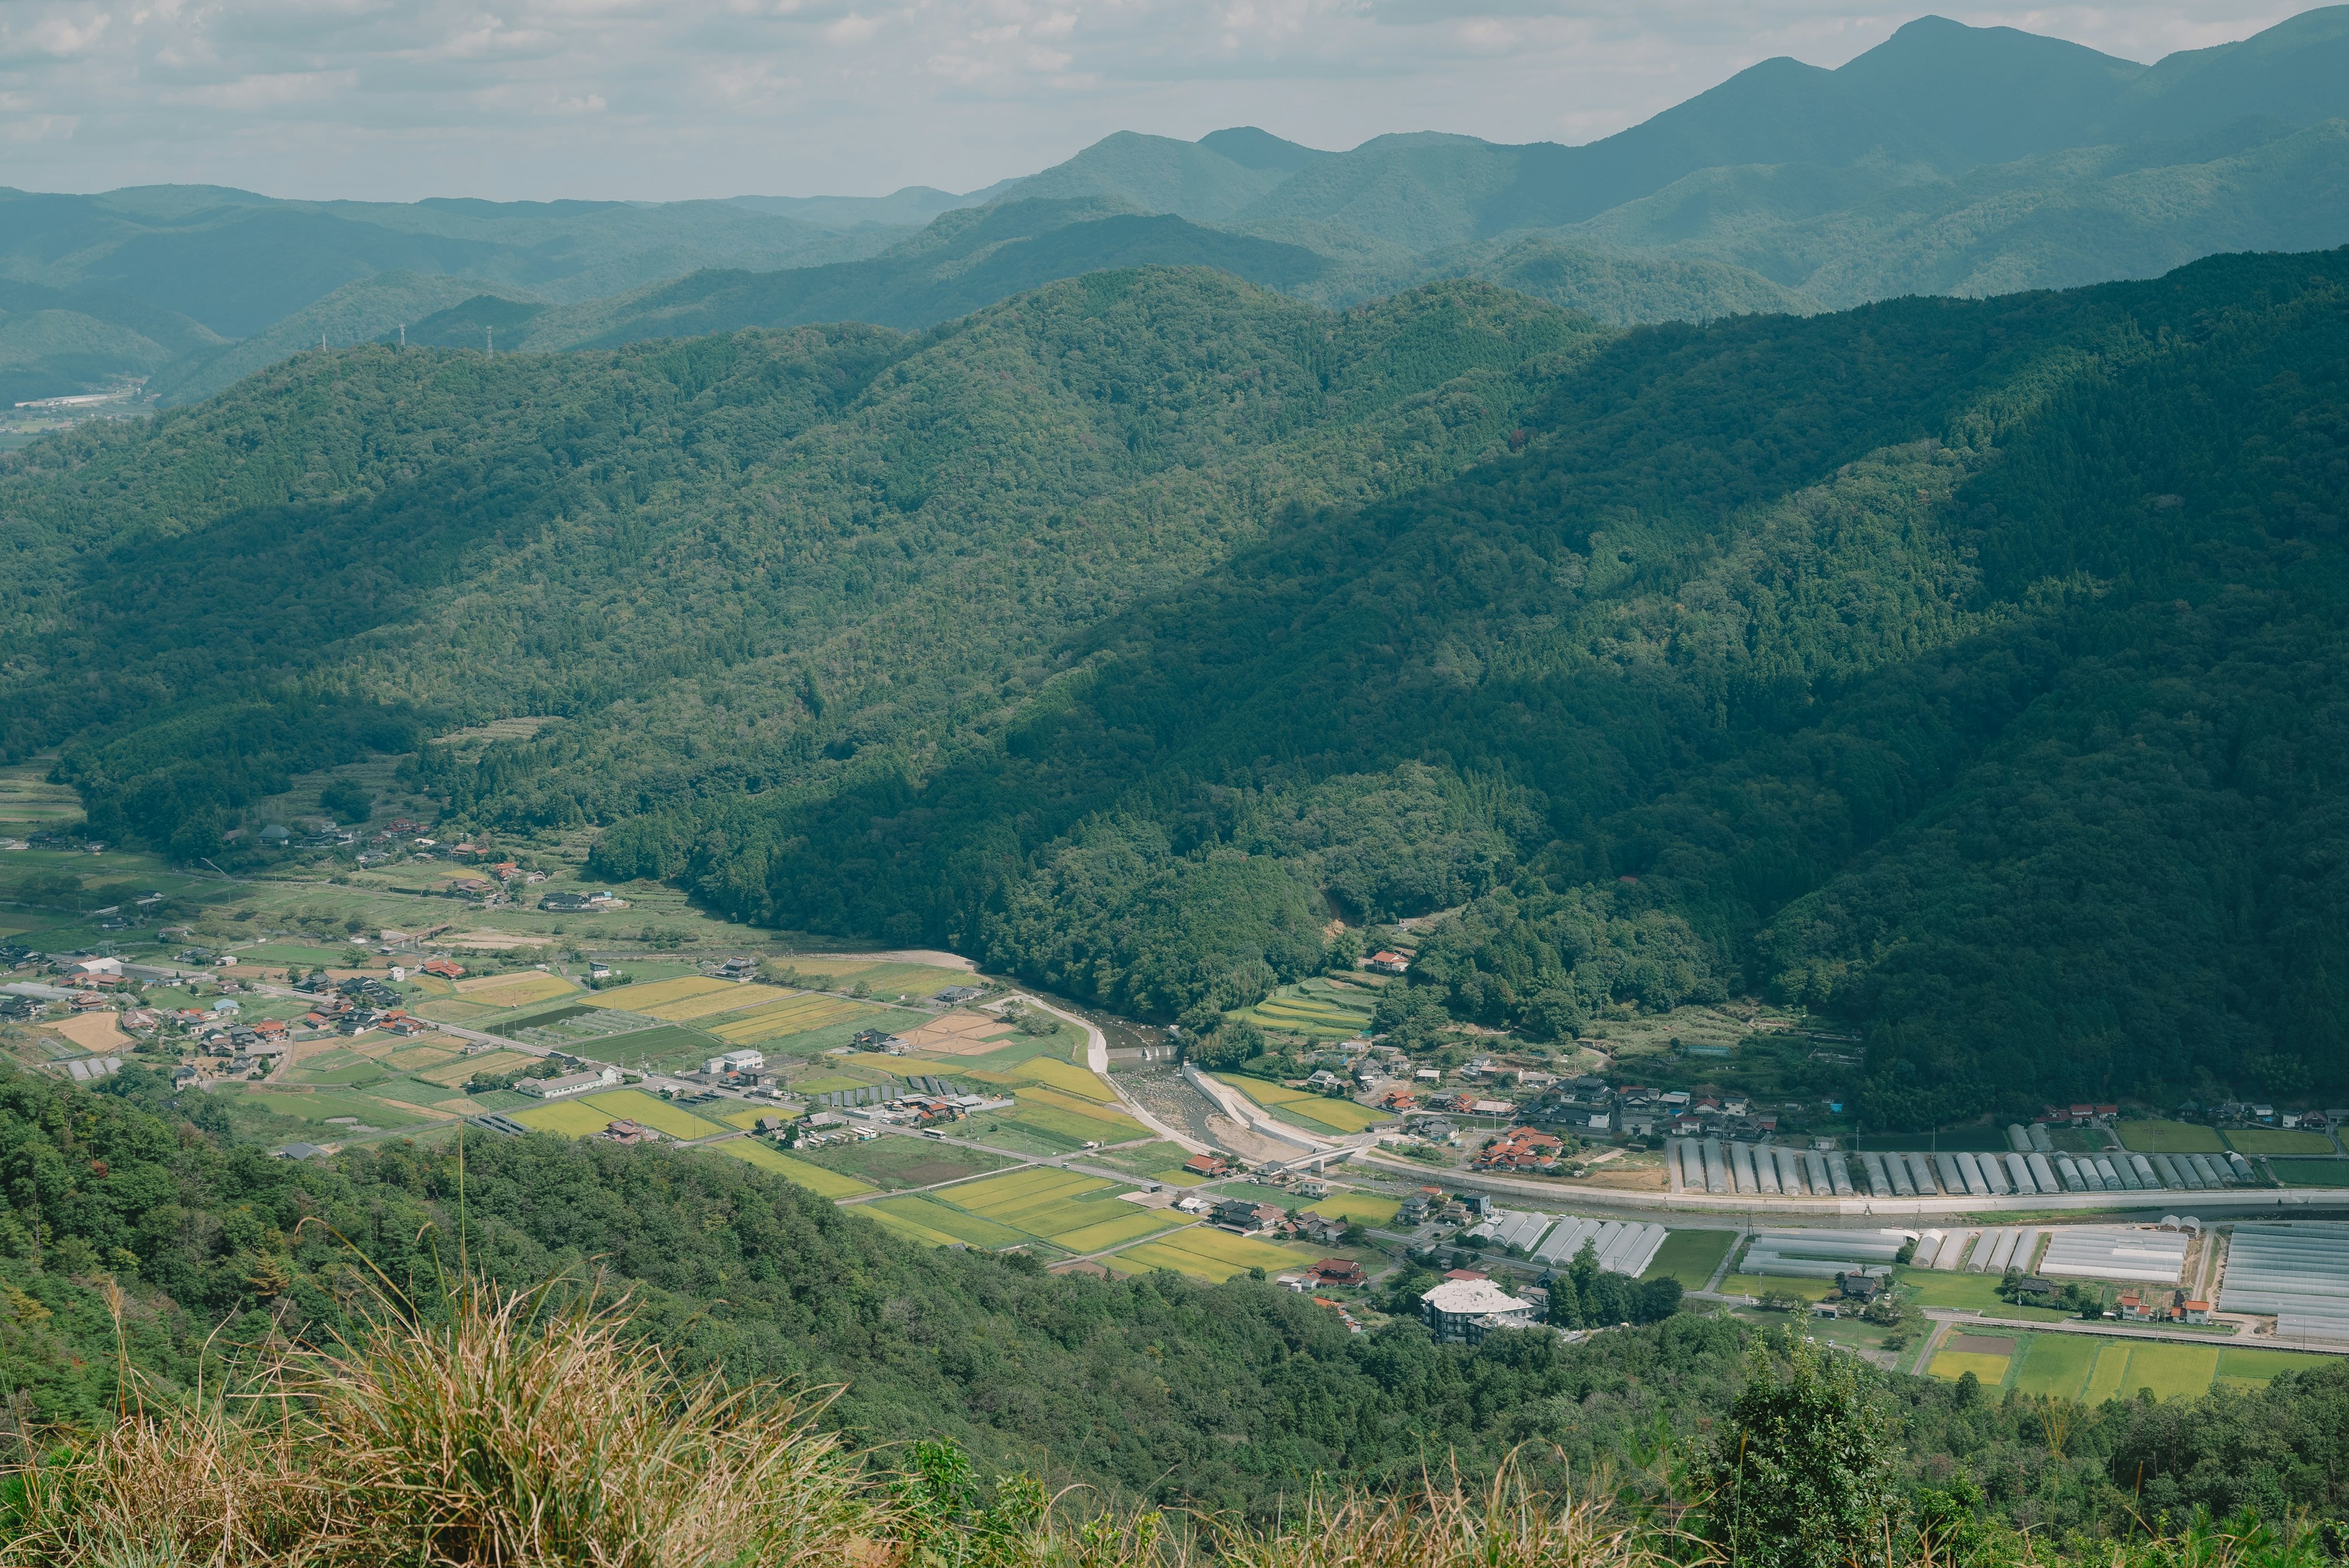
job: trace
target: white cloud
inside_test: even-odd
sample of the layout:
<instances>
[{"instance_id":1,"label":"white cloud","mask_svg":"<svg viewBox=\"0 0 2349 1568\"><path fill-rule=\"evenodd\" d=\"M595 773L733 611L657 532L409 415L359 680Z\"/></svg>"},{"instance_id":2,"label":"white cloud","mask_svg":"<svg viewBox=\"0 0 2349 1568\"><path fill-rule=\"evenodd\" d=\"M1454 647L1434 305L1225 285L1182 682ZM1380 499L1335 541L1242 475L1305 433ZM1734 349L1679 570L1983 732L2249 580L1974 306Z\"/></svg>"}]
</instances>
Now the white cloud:
<instances>
[{"instance_id":1,"label":"white cloud","mask_svg":"<svg viewBox=\"0 0 2349 1568\"><path fill-rule=\"evenodd\" d=\"M9 184L82 191L154 182L214 182L303 196L678 197L740 193L877 192L912 182L967 190L1048 164L1120 128L1185 137L1246 122L1315 145L1341 148L1384 132L1433 128L1505 140L1585 140L1623 128L1774 54L1834 66L1880 41L1923 5L1889 13L1839 0L0 0L0 139L12 147ZM2171 0L2027 6L1994 3L1945 13L2064 36L2138 60L2244 36L2295 9L2261 0Z\"/></svg>"}]
</instances>

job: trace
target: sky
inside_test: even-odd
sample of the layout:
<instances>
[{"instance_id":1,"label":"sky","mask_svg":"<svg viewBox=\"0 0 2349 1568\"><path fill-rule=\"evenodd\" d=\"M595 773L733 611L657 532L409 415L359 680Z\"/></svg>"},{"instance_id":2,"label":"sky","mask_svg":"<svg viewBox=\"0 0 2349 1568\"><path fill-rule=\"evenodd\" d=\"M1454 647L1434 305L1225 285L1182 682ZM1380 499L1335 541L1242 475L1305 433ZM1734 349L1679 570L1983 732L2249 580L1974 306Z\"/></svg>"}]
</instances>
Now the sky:
<instances>
[{"instance_id":1,"label":"sky","mask_svg":"<svg viewBox=\"0 0 2349 1568\"><path fill-rule=\"evenodd\" d=\"M1833 67L1875 45L1920 11L1878 11L1833 0L0 0L0 185L76 192L148 183L215 183L295 198L675 199L737 195L879 194L912 183L963 192L1048 166L1119 129L1189 138L1246 123L1318 147L1341 149L1384 132L1436 129L1505 141L1585 141L1619 130L1773 55ZM2106 5L1943 9L1958 20L2059 36L2137 61L2241 37L2306 7L2236 0L2143 0Z\"/></svg>"}]
</instances>

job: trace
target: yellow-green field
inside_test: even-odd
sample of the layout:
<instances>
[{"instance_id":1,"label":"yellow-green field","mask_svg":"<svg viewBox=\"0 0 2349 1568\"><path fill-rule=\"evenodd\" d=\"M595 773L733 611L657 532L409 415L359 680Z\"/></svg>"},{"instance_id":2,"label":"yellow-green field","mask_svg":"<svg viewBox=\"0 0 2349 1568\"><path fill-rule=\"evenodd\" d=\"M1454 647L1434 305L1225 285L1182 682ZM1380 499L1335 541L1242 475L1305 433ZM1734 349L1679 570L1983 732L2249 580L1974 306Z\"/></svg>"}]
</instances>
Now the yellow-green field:
<instances>
[{"instance_id":1,"label":"yellow-green field","mask_svg":"<svg viewBox=\"0 0 2349 1568\"><path fill-rule=\"evenodd\" d=\"M1971 1368L1984 1384L2006 1383L2025 1395L2051 1395L2097 1405L2109 1398L2134 1397L2140 1388L2149 1388L2158 1399L2198 1397L2219 1384L2240 1389L2260 1386L2282 1372L2326 1366L2328 1358L2301 1353L2212 1344L2208 1345L2112 1337L2076 1333L2025 1332L2016 1336L2017 1347L2011 1357L1943 1351L1936 1355L1930 1370L1937 1376L1953 1377Z\"/></svg>"},{"instance_id":2,"label":"yellow-green field","mask_svg":"<svg viewBox=\"0 0 2349 1568\"><path fill-rule=\"evenodd\" d=\"M967 1245L995 1249L1020 1245L1031 1239L1024 1233L916 1194L860 1205L860 1211L908 1238L932 1245Z\"/></svg>"},{"instance_id":3,"label":"yellow-green field","mask_svg":"<svg viewBox=\"0 0 2349 1568\"><path fill-rule=\"evenodd\" d=\"M884 1011L864 1003L815 993L802 993L769 1002L710 1026L709 1031L733 1044L751 1044L832 1026Z\"/></svg>"},{"instance_id":4,"label":"yellow-green field","mask_svg":"<svg viewBox=\"0 0 2349 1568\"><path fill-rule=\"evenodd\" d=\"M1984 1354L1943 1351L1936 1355L1930 1369L1932 1376L1955 1380L1971 1370L1981 1383L1995 1386L2003 1382L2010 1365L2011 1357Z\"/></svg>"},{"instance_id":5,"label":"yellow-green field","mask_svg":"<svg viewBox=\"0 0 2349 1568\"><path fill-rule=\"evenodd\" d=\"M745 1137L703 1147L711 1152L721 1153L782 1176L828 1199L861 1195L876 1189L851 1177L791 1157L759 1139Z\"/></svg>"},{"instance_id":6,"label":"yellow-green field","mask_svg":"<svg viewBox=\"0 0 2349 1568\"><path fill-rule=\"evenodd\" d=\"M591 1137L601 1134L618 1113L596 1109L582 1101L564 1099L508 1113L512 1119L536 1129L575 1137Z\"/></svg>"},{"instance_id":7,"label":"yellow-green field","mask_svg":"<svg viewBox=\"0 0 2349 1568\"><path fill-rule=\"evenodd\" d=\"M1076 1254L1098 1252L1168 1229L1169 1222L1166 1212L1123 1205L1097 1204L1086 1206L1093 1209L1118 1208L1128 1210L1073 1229L1055 1231L1048 1239Z\"/></svg>"},{"instance_id":8,"label":"yellow-green field","mask_svg":"<svg viewBox=\"0 0 2349 1568\"><path fill-rule=\"evenodd\" d=\"M651 981L595 992L583 999L591 1006L650 1014L650 1009L688 997L720 990L730 992L738 988L732 983L703 976L686 976L662 981Z\"/></svg>"},{"instance_id":9,"label":"yellow-green field","mask_svg":"<svg viewBox=\"0 0 2349 1568\"><path fill-rule=\"evenodd\" d=\"M605 1119L628 1118L671 1137L686 1140L708 1137L728 1130L724 1126L701 1117L678 1106L636 1089L618 1089L582 1096L582 1102L604 1113Z\"/></svg>"},{"instance_id":10,"label":"yellow-green field","mask_svg":"<svg viewBox=\"0 0 2349 1568\"><path fill-rule=\"evenodd\" d=\"M1283 1116L1299 1117L1315 1128L1333 1133L1353 1133L1395 1121L1393 1114L1361 1106L1350 1100L1323 1096L1314 1091L1289 1087L1276 1082L1229 1073L1212 1075L1220 1082L1240 1092L1258 1105Z\"/></svg>"},{"instance_id":11,"label":"yellow-green field","mask_svg":"<svg viewBox=\"0 0 2349 1568\"><path fill-rule=\"evenodd\" d=\"M495 1009L515 1007L572 994L579 988L559 975L539 972L523 974L486 976L457 982L462 1002Z\"/></svg>"},{"instance_id":12,"label":"yellow-green field","mask_svg":"<svg viewBox=\"0 0 2349 1568\"><path fill-rule=\"evenodd\" d=\"M1352 1192L1338 1192L1311 1205L1309 1211L1328 1217L1367 1225L1383 1225L1392 1220L1400 1208L1400 1200L1373 1194Z\"/></svg>"},{"instance_id":13,"label":"yellow-green field","mask_svg":"<svg viewBox=\"0 0 2349 1568\"><path fill-rule=\"evenodd\" d=\"M1198 1225L1126 1249L1105 1261L1118 1272L1143 1272L1165 1268L1214 1282L1221 1282L1257 1266L1270 1272L1299 1269L1311 1261L1301 1253L1268 1242Z\"/></svg>"},{"instance_id":14,"label":"yellow-green field","mask_svg":"<svg viewBox=\"0 0 2349 1568\"><path fill-rule=\"evenodd\" d=\"M718 1014L742 1011L796 994L781 988L752 983L727 982L723 989L698 993L639 1009L647 1015L669 1022L685 1022Z\"/></svg>"},{"instance_id":15,"label":"yellow-green field","mask_svg":"<svg viewBox=\"0 0 2349 1568\"><path fill-rule=\"evenodd\" d=\"M1102 1105L1114 1105L1118 1099L1115 1092L1106 1082L1087 1069L1053 1057L1038 1056L1007 1072L1006 1075L1015 1082L1024 1079Z\"/></svg>"}]
</instances>

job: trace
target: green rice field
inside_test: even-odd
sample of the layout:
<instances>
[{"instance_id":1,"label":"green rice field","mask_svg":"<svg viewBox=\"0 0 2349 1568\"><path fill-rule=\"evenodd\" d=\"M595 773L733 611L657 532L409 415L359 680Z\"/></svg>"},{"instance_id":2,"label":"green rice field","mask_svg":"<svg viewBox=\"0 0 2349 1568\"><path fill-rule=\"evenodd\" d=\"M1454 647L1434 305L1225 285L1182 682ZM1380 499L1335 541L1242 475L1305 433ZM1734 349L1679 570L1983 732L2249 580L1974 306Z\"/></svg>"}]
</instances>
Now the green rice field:
<instances>
[{"instance_id":1,"label":"green rice field","mask_svg":"<svg viewBox=\"0 0 2349 1568\"><path fill-rule=\"evenodd\" d=\"M2097 1405L2109 1398L2134 1397L2140 1388L2148 1388L2158 1400L2198 1397L2219 1384L2240 1389L2260 1386L2282 1372L2325 1365L2327 1357L2288 1351L2127 1339L2078 1333L2017 1332L1984 1329L1980 1335L2009 1339L2015 1345L2012 1356L1989 1356L1945 1349L1935 1356L1930 1369L1933 1376L1954 1378L1969 1368L1986 1385L2010 1386L2023 1394L2052 1396ZM1978 1363L1997 1362L1996 1374Z\"/></svg>"},{"instance_id":2,"label":"green rice field","mask_svg":"<svg viewBox=\"0 0 2349 1568\"><path fill-rule=\"evenodd\" d=\"M2334 1158L2276 1158L2270 1161L2268 1168L2281 1184L2290 1186L2331 1187L2349 1187L2349 1159Z\"/></svg>"},{"instance_id":3,"label":"green rice field","mask_svg":"<svg viewBox=\"0 0 2349 1568\"><path fill-rule=\"evenodd\" d=\"M2222 1153L2225 1147L2216 1128L2167 1120L2129 1120L2120 1122L2116 1130L2124 1147L2135 1153Z\"/></svg>"},{"instance_id":4,"label":"green rice field","mask_svg":"<svg viewBox=\"0 0 2349 1568\"><path fill-rule=\"evenodd\" d=\"M1642 1277L1642 1281L1668 1277L1677 1279L1685 1290L1702 1290L1737 1238L1736 1232L1723 1230L1671 1230Z\"/></svg>"},{"instance_id":5,"label":"green rice field","mask_svg":"<svg viewBox=\"0 0 2349 1568\"><path fill-rule=\"evenodd\" d=\"M2323 1156L2335 1153L2334 1144L2327 1134L2310 1131L2267 1128L2239 1128L2229 1130L2224 1136L2230 1147L2246 1155Z\"/></svg>"}]
</instances>

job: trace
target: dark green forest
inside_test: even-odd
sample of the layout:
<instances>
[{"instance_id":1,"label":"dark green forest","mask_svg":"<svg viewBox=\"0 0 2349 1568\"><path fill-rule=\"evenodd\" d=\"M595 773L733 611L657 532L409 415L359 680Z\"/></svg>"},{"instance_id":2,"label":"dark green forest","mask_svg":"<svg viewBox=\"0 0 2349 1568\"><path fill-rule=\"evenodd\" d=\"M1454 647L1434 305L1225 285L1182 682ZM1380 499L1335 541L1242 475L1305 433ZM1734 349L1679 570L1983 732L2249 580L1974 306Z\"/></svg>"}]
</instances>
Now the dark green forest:
<instances>
[{"instance_id":1,"label":"dark green forest","mask_svg":"<svg viewBox=\"0 0 2349 1568\"><path fill-rule=\"evenodd\" d=\"M394 1142L325 1162L292 1163L220 1141L173 1106L161 1077L134 1067L101 1095L23 1074L0 1075L0 1380L21 1420L43 1429L102 1422L119 1397L117 1337L102 1293L109 1275L125 1287L124 1352L166 1395L290 1341L315 1341L347 1324L368 1264L384 1270L419 1313L440 1313L460 1262L501 1283L529 1284L563 1271L577 1288L635 1293L640 1326L689 1366L843 1390L825 1418L867 1447L947 1437L997 1473L1014 1469L1101 1488L1109 1498L1203 1505L1262 1521L1319 1478L1384 1486L1455 1460L1474 1478L1526 1442L1557 1452L1575 1469L1663 1487L1746 1377L1752 1331L1727 1318L1689 1314L1568 1345L1547 1331L1495 1334L1475 1348L1439 1345L1408 1319L1356 1337L1303 1296L1246 1280L1210 1289L1167 1273L1120 1282L1047 1275L1027 1257L922 1248L768 1174L718 1157L537 1138L470 1142L464 1151ZM2249 1393L2159 1406L2127 1398L2083 1415L2053 1451L2034 1405L1931 1380L1881 1378L1905 1449L1904 1485L1943 1487L1962 1470L2009 1521L2045 1532L2124 1529L2137 1509L2341 1512L2349 1376L2329 1367Z\"/></svg>"},{"instance_id":2,"label":"dark green forest","mask_svg":"<svg viewBox=\"0 0 2349 1568\"><path fill-rule=\"evenodd\" d=\"M1614 331L1485 285L1444 284L1333 316L1203 270L1092 273L911 337L873 327L798 328L552 357L357 348L294 360L202 407L36 445L0 469L0 515L22 568L0 587L8 753L59 744L97 832L197 855L295 771L393 752L466 829L513 834L598 826L594 875L678 880L712 909L762 925L952 947L1066 992L1158 1020L1212 1014L1329 962L1324 928L1457 908L1427 939L1414 992L1459 1017L1547 1038L1603 1012L1761 992L1851 1021L1868 1040L1863 1112L1878 1126L1925 1127L2063 1096L2332 1093L2344 1070L2342 832L2342 497L2349 483L2349 254L2218 257L2147 284ZM418 738L516 712L560 716L534 738L456 754Z\"/></svg>"}]
</instances>

